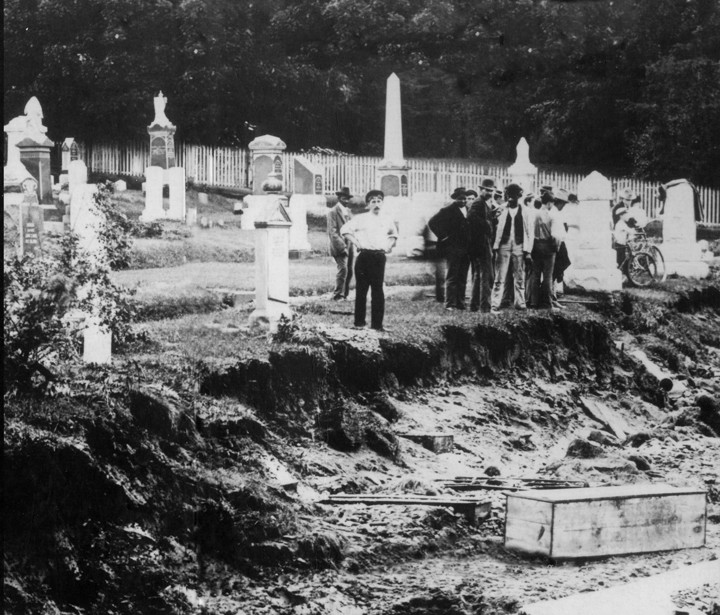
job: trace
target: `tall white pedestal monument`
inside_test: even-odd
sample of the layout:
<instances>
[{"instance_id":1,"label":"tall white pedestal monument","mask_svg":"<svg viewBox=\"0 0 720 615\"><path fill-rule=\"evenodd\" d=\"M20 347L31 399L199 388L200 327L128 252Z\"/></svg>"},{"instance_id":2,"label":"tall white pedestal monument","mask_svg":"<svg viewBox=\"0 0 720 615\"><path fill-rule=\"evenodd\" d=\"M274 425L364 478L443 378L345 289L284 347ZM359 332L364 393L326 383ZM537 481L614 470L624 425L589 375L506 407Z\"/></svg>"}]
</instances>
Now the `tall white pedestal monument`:
<instances>
[{"instance_id":1,"label":"tall white pedestal monument","mask_svg":"<svg viewBox=\"0 0 720 615\"><path fill-rule=\"evenodd\" d=\"M569 286L577 286L590 290L613 291L622 289L622 275L616 264L616 254L612 247L611 210L612 189L611 182L596 170L578 184L578 205L570 208L565 217L569 227L566 243L570 260L572 264L565 274L565 279Z\"/></svg>"},{"instance_id":2,"label":"tall white pedestal monument","mask_svg":"<svg viewBox=\"0 0 720 615\"><path fill-rule=\"evenodd\" d=\"M282 316L291 317L291 311L289 305L289 238L292 222L287 210L287 198L279 194L283 183L272 173L263 184L266 191L266 195L255 195L256 205L255 232L255 308L249 318L250 326L268 326L271 332L277 330L277 325Z\"/></svg>"},{"instance_id":3,"label":"tall white pedestal monument","mask_svg":"<svg viewBox=\"0 0 720 615\"><path fill-rule=\"evenodd\" d=\"M516 162L507 169L512 182L520 185L523 189L525 196L535 191L538 169L535 165L530 162L529 155L529 145L525 137L521 138L516 147Z\"/></svg>"}]
</instances>

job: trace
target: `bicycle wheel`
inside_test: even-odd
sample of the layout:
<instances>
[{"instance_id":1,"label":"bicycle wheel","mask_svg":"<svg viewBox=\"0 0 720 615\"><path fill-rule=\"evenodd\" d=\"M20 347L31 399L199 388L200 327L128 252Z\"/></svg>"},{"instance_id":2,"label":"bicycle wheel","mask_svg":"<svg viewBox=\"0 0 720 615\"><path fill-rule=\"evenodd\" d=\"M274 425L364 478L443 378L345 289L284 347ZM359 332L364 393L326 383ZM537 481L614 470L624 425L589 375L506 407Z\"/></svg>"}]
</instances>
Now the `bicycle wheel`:
<instances>
[{"instance_id":1,"label":"bicycle wheel","mask_svg":"<svg viewBox=\"0 0 720 615\"><path fill-rule=\"evenodd\" d=\"M649 285L655 280L657 273L657 267L654 259L648 252L639 252L632 255L628 268L628 278L633 285L640 287L644 287Z\"/></svg>"},{"instance_id":2,"label":"bicycle wheel","mask_svg":"<svg viewBox=\"0 0 720 615\"><path fill-rule=\"evenodd\" d=\"M666 270L664 258L660 249L653 245L651 247L650 254L653 258L655 260L657 271L656 277L657 281L664 282L667 277L667 270Z\"/></svg>"}]
</instances>

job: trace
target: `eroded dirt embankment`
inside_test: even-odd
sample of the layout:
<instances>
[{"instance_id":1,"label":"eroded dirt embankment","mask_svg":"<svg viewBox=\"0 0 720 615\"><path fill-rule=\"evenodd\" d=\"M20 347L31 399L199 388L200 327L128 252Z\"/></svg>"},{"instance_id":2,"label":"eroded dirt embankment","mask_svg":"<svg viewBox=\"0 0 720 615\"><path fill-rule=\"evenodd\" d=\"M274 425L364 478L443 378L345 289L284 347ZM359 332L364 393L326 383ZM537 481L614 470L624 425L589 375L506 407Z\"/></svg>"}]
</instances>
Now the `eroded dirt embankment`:
<instances>
[{"instance_id":1,"label":"eroded dirt embankment","mask_svg":"<svg viewBox=\"0 0 720 615\"><path fill-rule=\"evenodd\" d=\"M451 613L517 612L521 601L502 592L502 568L519 561L501 549L501 499L487 525L474 527L447 509L409 509L403 512L336 510L316 504L320 492L437 492L430 477L453 472L550 473L568 478L588 475L634 481L673 471L679 477L708 474L686 451L691 450L711 462L712 422L718 397L717 287L682 297L624 296L559 314L513 314L468 325L446 325L439 335L402 343L390 335L325 328L315 336L275 347L267 358L205 362L197 383L175 377L173 387L148 382L151 377L90 370L83 377L95 383L73 397L42 404L16 402L6 411L4 477L7 512L4 516L6 612L129 613L349 613L432 612L446 602ZM397 597L370 582L374 567L449 551L474 557L482 552L496 580L486 586L468 585L456 595L446 588L403 609ZM603 396L627 420L637 438L628 444L585 431L598 459L572 459L556 464L551 453L593 423L580 408L582 395ZM653 360L686 384L682 400L670 400L655 377L626 352L632 346L646 349ZM454 432L457 446L453 455L435 455L401 437L402 432L417 430ZM416 580L398 584L420 594L428 585L415 570ZM701 390L710 399L705 410L695 402Z\"/></svg>"}]
</instances>

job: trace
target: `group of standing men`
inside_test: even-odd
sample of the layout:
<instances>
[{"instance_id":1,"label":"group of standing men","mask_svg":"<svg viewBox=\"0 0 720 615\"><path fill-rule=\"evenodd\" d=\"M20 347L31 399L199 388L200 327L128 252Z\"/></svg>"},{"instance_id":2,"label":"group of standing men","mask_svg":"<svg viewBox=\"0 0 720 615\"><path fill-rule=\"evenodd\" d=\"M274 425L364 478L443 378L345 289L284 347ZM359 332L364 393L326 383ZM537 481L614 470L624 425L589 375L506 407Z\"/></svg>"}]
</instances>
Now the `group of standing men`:
<instances>
[{"instance_id":1,"label":"group of standing men","mask_svg":"<svg viewBox=\"0 0 720 615\"><path fill-rule=\"evenodd\" d=\"M538 308L562 309L554 293L554 283L570 263L563 245L566 229L559 213L569 198L566 191L558 190L556 195L551 186L543 186L539 195L529 195L522 200L523 190L516 182L506 186L504 192L505 201L498 203L494 197L497 191L494 180L485 178L479 188L480 192L458 188L451 195L451 202L436 213L428 222L428 227L437 238L436 254L438 258L444 258L447 264L444 293L445 308L449 310L465 310L468 272L472 275L470 311L496 312L512 303L516 309Z\"/></svg>"},{"instance_id":2,"label":"group of standing men","mask_svg":"<svg viewBox=\"0 0 720 615\"><path fill-rule=\"evenodd\" d=\"M566 229L558 214L569 198L564 190L554 192L550 186L543 186L538 196L530 195L521 201L523 189L513 182L504 188L505 201L496 199L498 192L493 179L485 179L479 188L480 192L458 188L451 195L451 202L429 219L428 228L437 238L435 254L447 264L444 288L438 288L437 299L444 300L447 310L465 310L468 273L472 275L470 309L474 311L494 312L512 304L518 309L535 308L560 309L554 290L554 283L570 263L563 242ZM354 322L356 328L365 327L367 295L371 291L370 327L383 332L384 304L384 276L386 257L395 245L398 235L396 224L381 212L385 194L379 190L370 190L365 197L367 212L352 217L350 209L351 192L343 187L337 194L338 202L328 212L327 225L331 254L336 261L337 271L333 300L347 300L353 271L356 279Z\"/></svg>"}]
</instances>

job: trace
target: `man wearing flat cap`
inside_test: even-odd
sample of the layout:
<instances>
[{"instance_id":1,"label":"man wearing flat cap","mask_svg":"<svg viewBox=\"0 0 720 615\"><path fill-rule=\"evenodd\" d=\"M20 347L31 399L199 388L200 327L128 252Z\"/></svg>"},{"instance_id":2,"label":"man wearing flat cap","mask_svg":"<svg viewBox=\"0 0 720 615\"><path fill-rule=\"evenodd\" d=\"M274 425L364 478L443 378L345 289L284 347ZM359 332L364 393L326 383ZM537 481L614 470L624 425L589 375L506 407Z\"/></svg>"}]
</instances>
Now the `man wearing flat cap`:
<instances>
[{"instance_id":1,"label":"man wearing flat cap","mask_svg":"<svg viewBox=\"0 0 720 615\"><path fill-rule=\"evenodd\" d=\"M352 197L348 187L344 187L336 193L338 200L337 204L330 209L327 216L327 231L330 243L330 252L335 260L337 268L335 288L333 294L333 301L347 299L352 278L354 261L354 248L351 242L341 235L340 230L344 224L351 219L349 204Z\"/></svg>"},{"instance_id":2,"label":"man wearing flat cap","mask_svg":"<svg viewBox=\"0 0 720 615\"><path fill-rule=\"evenodd\" d=\"M478 311L489 312L491 308L491 295L493 279L492 248L495 219L493 201L493 195L495 188L495 181L489 178L483 180L480 186L480 195L470 206L468 211L469 243L468 251L470 260L472 280L470 311Z\"/></svg>"},{"instance_id":3,"label":"man wearing flat cap","mask_svg":"<svg viewBox=\"0 0 720 615\"><path fill-rule=\"evenodd\" d=\"M467 199L467 190L463 187L457 187L452 194L450 203L439 210L428 222L429 229L438 237L438 247L447 260L447 270L445 284L445 307L449 310L466 310L465 298L469 265L469 230L466 205Z\"/></svg>"}]
</instances>

